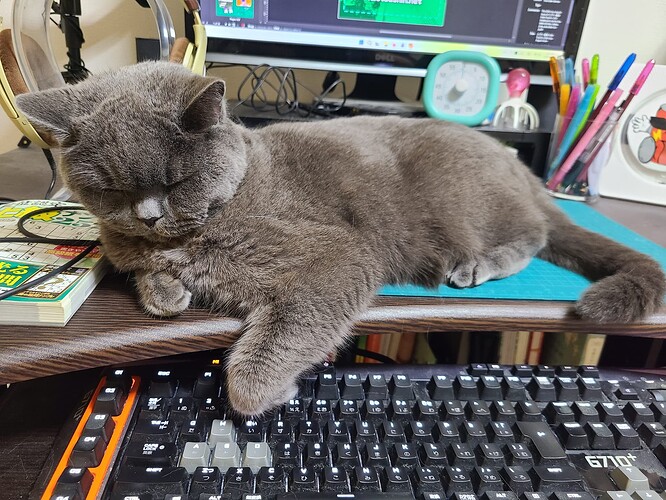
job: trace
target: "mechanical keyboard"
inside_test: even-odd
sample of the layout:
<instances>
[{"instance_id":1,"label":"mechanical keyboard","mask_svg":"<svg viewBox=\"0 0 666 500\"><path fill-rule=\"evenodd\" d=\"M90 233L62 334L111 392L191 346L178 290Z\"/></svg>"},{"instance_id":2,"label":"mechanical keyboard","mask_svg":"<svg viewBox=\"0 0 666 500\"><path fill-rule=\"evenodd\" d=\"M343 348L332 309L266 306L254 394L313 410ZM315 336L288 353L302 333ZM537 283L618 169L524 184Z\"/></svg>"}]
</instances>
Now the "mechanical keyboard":
<instances>
[{"instance_id":1,"label":"mechanical keyboard","mask_svg":"<svg viewBox=\"0 0 666 500\"><path fill-rule=\"evenodd\" d=\"M210 359L210 364L158 365L109 370L74 417L75 431L67 436L39 497L46 500L106 499L115 500L249 500L334 498L350 499L497 500L662 500L666 487L666 378L592 367L510 366L478 364L467 366L356 365L345 367L326 365L301 381L299 395L271 414L252 419L238 418L225 404L222 361Z\"/></svg>"}]
</instances>

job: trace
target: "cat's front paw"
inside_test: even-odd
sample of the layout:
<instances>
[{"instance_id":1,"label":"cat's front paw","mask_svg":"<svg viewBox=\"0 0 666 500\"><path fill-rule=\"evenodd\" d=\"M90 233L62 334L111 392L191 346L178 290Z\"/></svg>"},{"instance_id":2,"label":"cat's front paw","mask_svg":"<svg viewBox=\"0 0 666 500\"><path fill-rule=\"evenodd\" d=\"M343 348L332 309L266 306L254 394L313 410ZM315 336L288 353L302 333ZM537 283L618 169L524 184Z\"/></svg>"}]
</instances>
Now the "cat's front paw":
<instances>
[{"instance_id":1,"label":"cat's front paw","mask_svg":"<svg viewBox=\"0 0 666 500\"><path fill-rule=\"evenodd\" d=\"M164 272L137 274L137 287L141 303L147 312L154 315L167 317L177 315L183 312L189 306L191 298L191 292L187 290L182 281Z\"/></svg>"},{"instance_id":2,"label":"cat's front paw","mask_svg":"<svg viewBox=\"0 0 666 500\"><path fill-rule=\"evenodd\" d=\"M244 362L232 363L227 366L227 390L229 403L235 412L246 417L261 416L288 401L295 398L298 392L296 377L292 375L278 376L269 374L263 367Z\"/></svg>"}]
</instances>

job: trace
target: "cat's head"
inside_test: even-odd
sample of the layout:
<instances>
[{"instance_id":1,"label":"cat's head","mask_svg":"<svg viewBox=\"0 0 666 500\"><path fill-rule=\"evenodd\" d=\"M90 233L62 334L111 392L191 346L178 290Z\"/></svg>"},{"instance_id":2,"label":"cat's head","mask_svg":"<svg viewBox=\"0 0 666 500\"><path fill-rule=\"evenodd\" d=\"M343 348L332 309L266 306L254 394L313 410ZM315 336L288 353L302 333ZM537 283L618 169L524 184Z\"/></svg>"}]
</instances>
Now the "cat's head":
<instances>
[{"instance_id":1,"label":"cat's head","mask_svg":"<svg viewBox=\"0 0 666 500\"><path fill-rule=\"evenodd\" d=\"M227 202L233 195L245 172L245 143L226 117L224 97L225 84L219 79L198 76L176 63L150 62L131 66L90 78L76 85L17 96L17 105L33 124L53 135L60 144L59 169L67 185L81 202L104 223L125 234L148 237L169 238L186 234L204 223L211 209Z\"/></svg>"}]
</instances>

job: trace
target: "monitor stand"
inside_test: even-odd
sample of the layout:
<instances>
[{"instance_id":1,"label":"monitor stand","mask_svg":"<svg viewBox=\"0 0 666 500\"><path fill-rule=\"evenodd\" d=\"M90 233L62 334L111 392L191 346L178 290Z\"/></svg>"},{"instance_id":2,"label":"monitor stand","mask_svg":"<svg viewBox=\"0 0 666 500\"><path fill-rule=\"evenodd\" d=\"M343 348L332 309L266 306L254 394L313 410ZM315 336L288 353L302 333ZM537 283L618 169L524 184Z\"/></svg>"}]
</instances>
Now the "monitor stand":
<instances>
[{"instance_id":1,"label":"monitor stand","mask_svg":"<svg viewBox=\"0 0 666 500\"><path fill-rule=\"evenodd\" d=\"M347 97L345 104L345 108L354 108L362 112L365 111L369 113L407 115L422 114L425 110L420 102L404 102L399 99L395 92L397 80L397 76L391 75L385 75L357 73L356 83L353 90ZM337 77L336 73L330 72L325 79L324 88L328 87ZM326 98L325 102L334 103L340 103L341 99Z\"/></svg>"}]
</instances>

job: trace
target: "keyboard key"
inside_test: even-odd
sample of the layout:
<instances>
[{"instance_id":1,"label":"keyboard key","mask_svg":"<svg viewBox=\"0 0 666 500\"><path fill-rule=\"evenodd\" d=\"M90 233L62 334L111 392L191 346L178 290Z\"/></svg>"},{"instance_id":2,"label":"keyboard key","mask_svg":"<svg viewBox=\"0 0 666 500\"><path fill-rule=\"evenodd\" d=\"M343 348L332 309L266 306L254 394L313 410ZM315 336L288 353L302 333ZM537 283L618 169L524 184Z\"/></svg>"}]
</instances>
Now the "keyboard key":
<instances>
[{"instance_id":1,"label":"keyboard key","mask_svg":"<svg viewBox=\"0 0 666 500\"><path fill-rule=\"evenodd\" d=\"M199 498L200 495L205 494L210 494L214 495L220 493L222 479L222 475L220 471L217 467L197 467L193 472L189 490L189 494L190 498Z\"/></svg>"},{"instance_id":2,"label":"keyboard key","mask_svg":"<svg viewBox=\"0 0 666 500\"><path fill-rule=\"evenodd\" d=\"M236 441L240 446L244 446L246 444L260 442L264 440L262 423L257 420L249 420L243 421L237 429Z\"/></svg>"},{"instance_id":3,"label":"keyboard key","mask_svg":"<svg viewBox=\"0 0 666 500\"><path fill-rule=\"evenodd\" d=\"M542 376L534 376L527 386L527 389L531 396L536 401L550 401L556 399L556 392L555 387L548 377Z\"/></svg>"},{"instance_id":4,"label":"keyboard key","mask_svg":"<svg viewBox=\"0 0 666 500\"><path fill-rule=\"evenodd\" d=\"M439 493L444 493L444 491L440 478L439 472L435 468L425 467L417 467L412 471L411 476L413 489L416 495L419 496L426 492Z\"/></svg>"},{"instance_id":5,"label":"keyboard key","mask_svg":"<svg viewBox=\"0 0 666 500\"><path fill-rule=\"evenodd\" d=\"M113 491L114 494L136 495L144 493L151 493L158 498L163 497L168 494L182 495L186 493L189 480L189 476L187 470L182 467L133 467L127 466L121 468L114 484Z\"/></svg>"},{"instance_id":6,"label":"keyboard key","mask_svg":"<svg viewBox=\"0 0 666 500\"><path fill-rule=\"evenodd\" d=\"M395 466L412 469L418 465L418 454L416 445L413 443L402 443L400 444L395 444L389 448L389 452L392 464Z\"/></svg>"},{"instance_id":7,"label":"keyboard key","mask_svg":"<svg viewBox=\"0 0 666 500\"><path fill-rule=\"evenodd\" d=\"M649 490L650 486L648 478L636 467L630 466L632 467L618 467L612 470L610 474L611 477L619 489L626 491L630 494L638 490Z\"/></svg>"},{"instance_id":8,"label":"keyboard key","mask_svg":"<svg viewBox=\"0 0 666 500\"><path fill-rule=\"evenodd\" d=\"M174 399L171 406L170 419L179 423L186 421L192 420L196 414L197 410L194 399L190 397L180 397Z\"/></svg>"},{"instance_id":9,"label":"keyboard key","mask_svg":"<svg viewBox=\"0 0 666 500\"><path fill-rule=\"evenodd\" d=\"M83 434L90 436L100 436L105 443L109 443L108 442L115 427L115 423L109 414L101 413L92 413L87 420L83 432Z\"/></svg>"},{"instance_id":10,"label":"keyboard key","mask_svg":"<svg viewBox=\"0 0 666 500\"><path fill-rule=\"evenodd\" d=\"M290 482L289 487L290 491L299 492L319 492L319 482L318 477L315 471L312 467L303 467L301 468L294 468L290 476Z\"/></svg>"},{"instance_id":11,"label":"keyboard key","mask_svg":"<svg viewBox=\"0 0 666 500\"><path fill-rule=\"evenodd\" d=\"M261 467L256 476L256 493L264 496L269 499L275 495L286 493L287 489L287 478L284 470L280 465L275 467Z\"/></svg>"},{"instance_id":12,"label":"keyboard key","mask_svg":"<svg viewBox=\"0 0 666 500\"><path fill-rule=\"evenodd\" d=\"M358 404L356 400L341 399L335 409L335 415L338 420L342 420L346 422L350 423L354 421L360 417L360 413Z\"/></svg>"},{"instance_id":13,"label":"keyboard key","mask_svg":"<svg viewBox=\"0 0 666 500\"><path fill-rule=\"evenodd\" d=\"M575 422L575 416L573 410L570 408L568 403L564 401L553 401L548 403L544 412L547 420L551 425L556 425L567 422Z\"/></svg>"},{"instance_id":14,"label":"keyboard key","mask_svg":"<svg viewBox=\"0 0 666 500\"><path fill-rule=\"evenodd\" d=\"M546 493L563 492L576 492L583 491L585 486L582 477L577 469L567 464L563 464L556 466L536 466L533 468L534 484L536 490Z\"/></svg>"},{"instance_id":15,"label":"keyboard key","mask_svg":"<svg viewBox=\"0 0 666 500\"><path fill-rule=\"evenodd\" d=\"M316 470L321 470L326 466L330 466L329 449L325 444L320 442L309 442L303 452L303 464L306 466L312 467Z\"/></svg>"},{"instance_id":16,"label":"keyboard key","mask_svg":"<svg viewBox=\"0 0 666 500\"><path fill-rule=\"evenodd\" d=\"M625 423L624 415L620 407L618 407L615 403L611 402L599 402L596 407L600 418L602 422L608 425L614 422L619 423Z\"/></svg>"},{"instance_id":17,"label":"keyboard key","mask_svg":"<svg viewBox=\"0 0 666 500\"><path fill-rule=\"evenodd\" d=\"M520 466L505 466L500 471L500 475L508 487L518 496L528 491L532 491L532 483L529 476L524 468Z\"/></svg>"},{"instance_id":18,"label":"keyboard key","mask_svg":"<svg viewBox=\"0 0 666 500\"><path fill-rule=\"evenodd\" d=\"M119 387L104 387L97 396L93 410L96 413L103 413L115 416L119 415L122 410L126 397L125 392Z\"/></svg>"},{"instance_id":19,"label":"keyboard key","mask_svg":"<svg viewBox=\"0 0 666 500\"><path fill-rule=\"evenodd\" d=\"M350 437L349 432L347 425L344 421L336 420L335 421L331 420L326 425L325 430L326 440L329 442L349 442Z\"/></svg>"},{"instance_id":20,"label":"keyboard key","mask_svg":"<svg viewBox=\"0 0 666 500\"><path fill-rule=\"evenodd\" d=\"M647 444L650 449L656 448L659 444L666 443L666 430L659 422L648 422L642 424L638 429L638 433L641 439Z\"/></svg>"},{"instance_id":21,"label":"keyboard key","mask_svg":"<svg viewBox=\"0 0 666 500\"><path fill-rule=\"evenodd\" d=\"M638 490L632 493L633 500L663 500L661 496L656 491L648 490Z\"/></svg>"},{"instance_id":22,"label":"keyboard key","mask_svg":"<svg viewBox=\"0 0 666 500\"><path fill-rule=\"evenodd\" d=\"M403 374L393 374L389 383L389 391L393 399L398 399L407 400L414 399L414 395L411 383L410 376Z\"/></svg>"},{"instance_id":23,"label":"keyboard key","mask_svg":"<svg viewBox=\"0 0 666 500\"><path fill-rule=\"evenodd\" d=\"M596 422L600 421L598 413L594 404L588 401L577 401L572 405L572 409L575 415L577 421L580 425L584 425L589 422Z\"/></svg>"},{"instance_id":24,"label":"keyboard key","mask_svg":"<svg viewBox=\"0 0 666 500\"><path fill-rule=\"evenodd\" d=\"M613 434L610 429L605 423L597 422L590 422L585 425L585 429L589 437L591 449L600 450L610 450L615 448L615 443Z\"/></svg>"},{"instance_id":25,"label":"keyboard key","mask_svg":"<svg viewBox=\"0 0 666 500\"><path fill-rule=\"evenodd\" d=\"M373 443L377 442L377 432L373 423L373 422L365 420L358 420L354 422L352 429L353 438L358 444L363 443Z\"/></svg>"},{"instance_id":26,"label":"keyboard key","mask_svg":"<svg viewBox=\"0 0 666 500\"><path fill-rule=\"evenodd\" d=\"M130 441L124 451L123 455L128 465L145 467L172 466L177 465L178 457L178 449L174 443L140 442L134 441Z\"/></svg>"},{"instance_id":27,"label":"keyboard key","mask_svg":"<svg viewBox=\"0 0 666 500\"><path fill-rule=\"evenodd\" d=\"M433 436L437 442L445 445L460 442L460 436L457 425L454 423L446 421L442 422L440 420L433 429Z\"/></svg>"},{"instance_id":28,"label":"keyboard key","mask_svg":"<svg viewBox=\"0 0 666 500\"><path fill-rule=\"evenodd\" d=\"M623 412L627 421L636 429L642 424L648 422L655 422L653 411L642 402L631 401L625 405Z\"/></svg>"},{"instance_id":29,"label":"keyboard key","mask_svg":"<svg viewBox=\"0 0 666 500\"><path fill-rule=\"evenodd\" d=\"M84 435L79 438L72 451L69 460L69 466L76 468L96 467L100 464L106 448L106 444L100 436L86 436Z\"/></svg>"},{"instance_id":30,"label":"keyboard key","mask_svg":"<svg viewBox=\"0 0 666 500\"><path fill-rule=\"evenodd\" d=\"M231 494L234 498L241 498L243 494L252 493L253 491L253 476L250 467L241 467L239 468L231 468L227 470L223 480L223 493Z\"/></svg>"},{"instance_id":31,"label":"keyboard key","mask_svg":"<svg viewBox=\"0 0 666 500\"><path fill-rule=\"evenodd\" d=\"M638 433L629 425L625 423L611 423L610 428L615 438L617 449L636 449L640 448L640 439Z\"/></svg>"},{"instance_id":32,"label":"keyboard key","mask_svg":"<svg viewBox=\"0 0 666 500\"><path fill-rule=\"evenodd\" d=\"M577 383L579 387L581 399L588 401L600 401L603 399L603 395L601 386L597 378L595 378L584 376L582 376L577 379Z\"/></svg>"},{"instance_id":33,"label":"keyboard key","mask_svg":"<svg viewBox=\"0 0 666 500\"><path fill-rule=\"evenodd\" d=\"M589 447L587 434L581 425L576 422L567 422L559 425L557 428L557 435L566 449L571 450L581 450L588 449Z\"/></svg>"},{"instance_id":34,"label":"keyboard key","mask_svg":"<svg viewBox=\"0 0 666 500\"><path fill-rule=\"evenodd\" d=\"M63 497L69 497L72 499L79 498L83 499L87 496L93 481L93 477L90 471L84 467L71 467L64 470L59 478L54 491L54 497L62 496Z\"/></svg>"},{"instance_id":35,"label":"keyboard key","mask_svg":"<svg viewBox=\"0 0 666 500\"><path fill-rule=\"evenodd\" d=\"M377 492L381 491L381 488L377 471L374 467L366 467L356 466L351 472L351 488L353 492L365 492L369 491L373 492Z\"/></svg>"},{"instance_id":36,"label":"keyboard key","mask_svg":"<svg viewBox=\"0 0 666 500\"><path fill-rule=\"evenodd\" d=\"M350 484L347 472L344 468L338 467L325 467L322 475L321 492L327 492L346 493L350 492Z\"/></svg>"},{"instance_id":37,"label":"keyboard key","mask_svg":"<svg viewBox=\"0 0 666 500\"><path fill-rule=\"evenodd\" d=\"M341 382L341 397L345 399L356 400L364 399L364 393L362 381L360 375L352 373L345 373Z\"/></svg>"},{"instance_id":38,"label":"keyboard key","mask_svg":"<svg viewBox=\"0 0 666 500\"><path fill-rule=\"evenodd\" d=\"M206 443L188 442L184 446L179 465L187 470L191 475L196 468L208 465L210 454L210 449Z\"/></svg>"},{"instance_id":39,"label":"keyboard key","mask_svg":"<svg viewBox=\"0 0 666 500\"><path fill-rule=\"evenodd\" d=\"M442 482L448 497L450 497L457 493L462 493L466 492L471 493L473 492L473 488L470 475L463 468L455 466L447 466L441 473Z\"/></svg>"},{"instance_id":40,"label":"keyboard key","mask_svg":"<svg viewBox=\"0 0 666 500\"><path fill-rule=\"evenodd\" d=\"M379 468L382 468L390 465L388 453L385 443L364 443L361 449L362 451L362 463L367 466Z\"/></svg>"},{"instance_id":41,"label":"keyboard key","mask_svg":"<svg viewBox=\"0 0 666 500\"><path fill-rule=\"evenodd\" d=\"M335 373L330 371L324 371L326 372L319 373L315 390L315 395L316 399L324 399L337 400L340 396L336 379Z\"/></svg>"},{"instance_id":42,"label":"keyboard key","mask_svg":"<svg viewBox=\"0 0 666 500\"><path fill-rule=\"evenodd\" d=\"M507 376L503 378L501 385L503 389L504 399L511 401L524 401L527 399L527 395L524 383L518 376Z\"/></svg>"},{"instance_id":43,"label":"keyboard key","mask_svg":"<svg viewBox=\"0 0 666 500\"><path fill-rule=\"evenodd\" d=\"M566 459L566 455L560 444L547 423L543 422L518 422L517 427L522 435L529 440L529 445L540 464L555 464Z\"/></svg>"},{"instance_id":44,"label":"keyboard key","mask_svg":"<svg viewBox=\"0 0 666 500\"><path fill-rule=\"evenodd\" d=\"M542 422L544 418L539 407L535 402L531 401L519 401L515 407L517 416L519 421L528 422Z\"/></svg>"},{"instance_id":45,"label":"keyboard key","mask_svg":"<svg viewBox=\"0 0 666 500\"><path fill-rule=\"evenodd\" d=\"M409 475L407 469L399 466L392 467L386 467L381 471L380 478L383 491L390 492L406 492L411 493L412 491Z\"/></svg>"},{"instance_id":46,"label":"keyboard key","mask_svg":"<svg viewBox=\"0 0 666 500\"><path fill-rule=\"evenodd\" d=\"M133 440L158 442L163 443L170 443L175 441L176 433L176 427L173 421L168 420L150 419L144 419L140 417L137 421L132 436Z\"/></svg>"},{"instance_id":47,"label":"keyboard key","mask_svg":"<svg viewBox=\"0 0 666 500\"><path fill-rule=\"evenodd\" d=\"M280 466L288 470L299 465L299 447L294 443L278 443L274 448L274 462L276 466Z\"/></svg>"},{"instance_id":48,"label":"keyboard key","mask_svg":"<svg viewBox=\"0 0 666 500\"><path fill-rule=\"evenodd\" d=\"M467 375L457 375L453 383L454 389L457 399L462 401L479 400L479 392L476 383L472 377Z\"/></svg>"},{"instance_id":49,"label":"keyboard key","mask_svg":"<svg viewBox=\"0 0 666 500\"><path fill-rule=\"evenodd\" d=\"M268 467L272 465L272 453L267 442L248 442L242 455L242 463L243 467L249 467L255 475L262 467Z\"/></svg>"},{"instance_id":50,"label":"keyboard key","mask_svg":"<svg viewBox=\"0 0 666 500\"><path fill-rule=\"evenodd\" d=\"M579 397L579 388L576 382L576 377L572 378L563 376L559 376L554 379L553 383L557 396L557 400L562 401L576 401Z\"/></svg>"},{"instance_id":51,"label":"keyboard key","mask_svg":"<svg viewBox=\"0 0 666 500\"><path fill-rule=\"evenodd\" d=\"M509 465L516 465L526 467L531 467L534 463L534 459L532 454L526 445L522 443L513 443L506 446L507 454L507 460Z\"/></svg>"},{"instance_id":52,"label":"keyboard key","mask_svg":"<svg viewBox=\"0 0 666 500\"><path fill-rule=\"evenodd\" d=\"M210 434L208 438L208 444L212 449L218 443L228 443L235 442L236 438L236 430L232 420L224 420L214 419L211 425Z\"/></svg>"},{"instance_id":53,"label":"keyboard key","mask_svg":"<svg viewBox=\"0 0 666 500\"><path fill-rule=\"evenodd\" d=\"M490 375L484 375L479 378L477 385L481 400L489 401L490 400L501 400L503 397L501 385L497 377Z\"/></svg>"},{"instance_id":54,"label":"keyboard key","mask_svg":"<svg viewBox=\"0 0 666 500\"><path fill-rule=\"evenodd\" d=\"M429 467L434 467L438 469L442 469L448 465L448 461L446 455L446 449L444 445L440 443L424 443L419 452L420 459L422 464Z\"/></svg>"},{"instance_id":55,"label":"keyboard key","mask_svg":"<svg viewBox=\"0 0 666 500\"><path fill-rule=\"evenodd\" d=\"M515 422L517 418L516 413L514 408L510 402L502 400L503 401L495 401L491 404L490 408L492 420L497 421L501 421L511 423Z\"/></svg>"},{"instance_id":56,"label":"keyboard key","mask_svg":"<svg viewBox=\"0 0 666 500\"><path fill-rule=\"evenodd\" d=\"M333 465L347 469L352 469L357 466L361 466L360 457L357 447L354 443L338 443L333 449Z\"/></svg>"},{"instance_id":57,"label":"keyboard key","mask_svg":"<svg viewBox=\"0 0 666 500\"><path fill-rule=\"evenodd\" d=\"M474 490L478 495L482 495L488 491L503 491L503 483L501 478L497 469L483 466L479 467L477 466L472 471L471 476Z\"/></svg>"},{"instance_id":58,"label":"keyboard key","mask_svg":"<svg viewBox=\"0 0 666 500\"><path fill-rule=\"evenodd\" d=\"M489 443L482 443L475 450L478 463L486 467L499 467L504 465L504 455L498 445Z\"/></svg>"},{"instance_id":59,"label":"keyboard key","mask_svg":"<svg viewBox=\"0 0 666 500\"><path fill-rule=\"evenodd\" d=\"M171 371L165 370L159 370L152 378L148 391L148 395L152 397L163 397L170 398L174 396L177 388L177 379L172 375Z\"/></svg>"},{"instance_id":60,"label":"keyboard key","mask_svg":"<svg viewBox=\"0 0 666 500\"><path fill-rule=\"evenodd\" d=\"M378 374L371 374L367 376L364 386L367 398L381 400L388 398L388 386L384 375Z\"/></svg>"},{"instance_id":61,"label":"keyboard key","mask_svg":"<svg viewBox=\"0 0 666 500\"><path fill-rule=\"evenodd\" d=\"M221 472L225 473L228 469L240 467L241 463L241 452L237 443L217 442L213 451L213 457L210 464L219 468Z\"/></svg>"},{"instance_id":62,"label":"keyboard key","mask_svg":"<svg viewBox=\"0 0 666 500\"><path fill-rule=\"evenodd\" d=\"M219 394L219 376L217 371L204 371L198 375L194 385L193 394L194 398L216 398Z\"/></svg>"},{"instance_id":63,"label":"keyboard key","mask_svg":"<svg viewBox=\"0 0 666 500\"><path fill-rule=\"evenodd\" d=\"M451 379L445 375L433 375L431 378L427 386L428 392L430 396L433 400L453 400L454 398L453 384Z\"/></svg>"}]
</instances>

